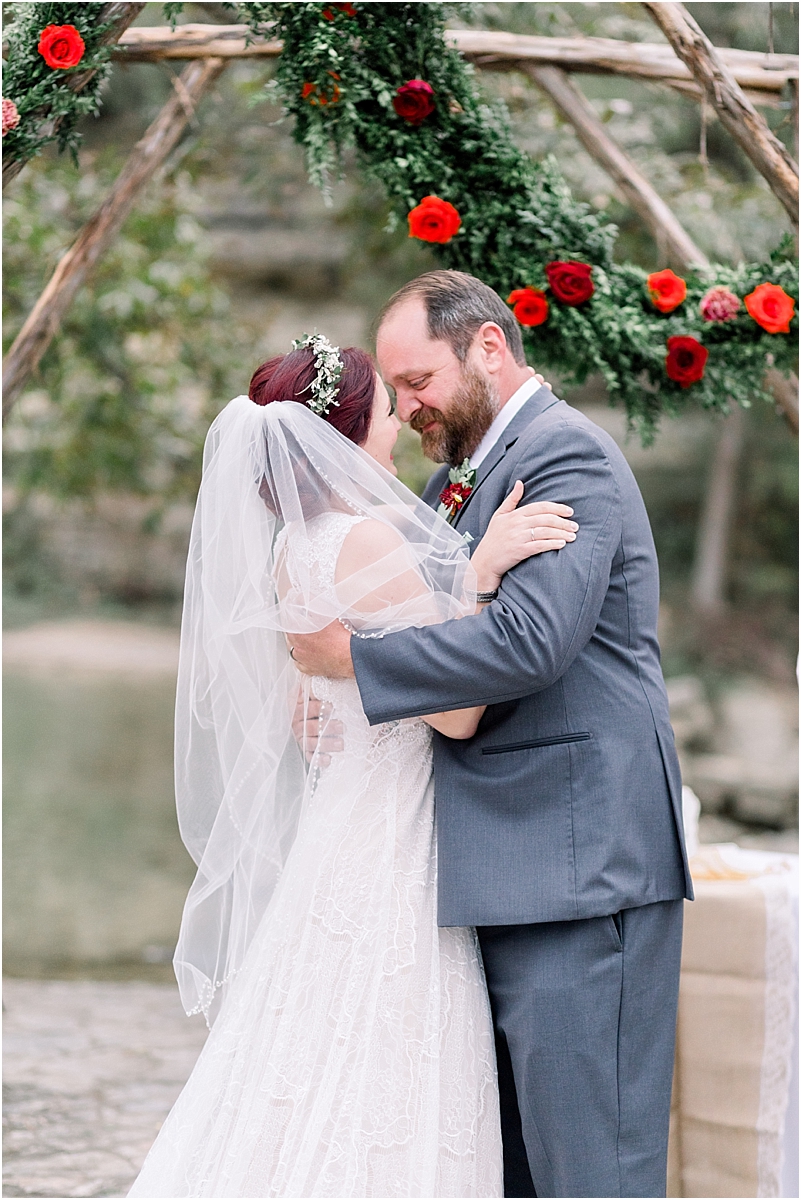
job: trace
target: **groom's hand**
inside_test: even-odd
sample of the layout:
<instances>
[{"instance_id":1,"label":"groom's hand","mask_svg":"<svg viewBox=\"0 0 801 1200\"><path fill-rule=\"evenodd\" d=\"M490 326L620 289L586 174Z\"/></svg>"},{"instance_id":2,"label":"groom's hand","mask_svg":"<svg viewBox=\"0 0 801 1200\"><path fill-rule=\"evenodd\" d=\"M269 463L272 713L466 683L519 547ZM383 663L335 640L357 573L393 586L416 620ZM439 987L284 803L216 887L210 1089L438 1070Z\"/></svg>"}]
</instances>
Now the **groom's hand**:
<instances>
[{"instance_id":1,"label":"groom's hand","mask_svg":"<svg viewBox=\"0 0 801 1200\"><path fill-rule=\"evenodd\" d=\"M335 621L319 632L311 634L293 634L288 637L291 655L301 673L311 676L320 676L337 679L354 678L354 672L350 649L351 635L339 621Z\"/></svg>"}]
</instances>

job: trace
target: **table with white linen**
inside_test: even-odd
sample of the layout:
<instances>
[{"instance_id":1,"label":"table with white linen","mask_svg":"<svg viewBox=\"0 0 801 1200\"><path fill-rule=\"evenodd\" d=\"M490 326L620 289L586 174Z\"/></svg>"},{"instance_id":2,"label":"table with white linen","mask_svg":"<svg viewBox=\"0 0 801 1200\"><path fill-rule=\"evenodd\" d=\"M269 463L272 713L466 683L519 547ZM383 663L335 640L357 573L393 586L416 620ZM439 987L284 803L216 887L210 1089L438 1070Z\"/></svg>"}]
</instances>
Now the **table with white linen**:
<instances>
[{"instance_id":1,"label":"table with white linen","mask_svg":"<svg viewBox=\"0 0 801 1200\"><path fill-rule=\"evenodd\" d=\"M696 899L686 905L669 1164L668 1197L798 1197L798 986L797 963L798 913L798 856L747 850L729 844L697 847L691 859Z\"/></svg>"}]
</instances>

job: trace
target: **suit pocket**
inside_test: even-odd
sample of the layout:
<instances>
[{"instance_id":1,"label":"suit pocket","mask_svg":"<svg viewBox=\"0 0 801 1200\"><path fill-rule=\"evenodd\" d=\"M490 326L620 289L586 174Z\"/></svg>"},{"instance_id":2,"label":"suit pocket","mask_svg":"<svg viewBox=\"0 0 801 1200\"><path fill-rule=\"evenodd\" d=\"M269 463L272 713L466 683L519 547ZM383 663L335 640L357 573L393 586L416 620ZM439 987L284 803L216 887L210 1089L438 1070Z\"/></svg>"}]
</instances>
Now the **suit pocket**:
<instances>
[{"instance_id":1,"label":"suit pocket","mask_svg":"<svg viewBox=\"0 0 801 1200\"><path fill-rule=\"evenodd\" d=\"M623 952L622 913L617 913L599 919L606 928L610 936L613 948L615 952Z\"/></svg>"},{"instance_id":2,"label":"suit pocket","mask_svg":"<svg viewBox=\"0 0 801 1200\"><path fill-rule=\"evenodd\" d=\"M588 732L569 733L548 738L536 739L515 743L504 744L495 746L483 747L481 753L485 755L492 754L501 754L530 749L590 740L593 735Z\"/></svg>"}]
</instances>

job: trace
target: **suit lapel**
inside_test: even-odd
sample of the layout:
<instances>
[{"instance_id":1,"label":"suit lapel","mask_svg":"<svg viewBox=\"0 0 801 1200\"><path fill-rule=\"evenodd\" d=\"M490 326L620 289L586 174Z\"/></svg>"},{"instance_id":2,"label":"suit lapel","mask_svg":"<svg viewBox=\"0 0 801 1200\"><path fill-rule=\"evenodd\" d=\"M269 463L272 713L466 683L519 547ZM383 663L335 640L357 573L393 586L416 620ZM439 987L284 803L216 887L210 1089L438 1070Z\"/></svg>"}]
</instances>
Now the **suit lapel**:
<instances>
[{"instance_id":1,"label":"suit lapel","mask_svg":"<svg viewBox=\"0 0 801 1200\"><path fill-rule=\"evenodd\" d=\"M421 499L432 508L437 509L439 502L439 495L447 483L448 479L448 472L449 468L447 464L440 467L432 474L425 487L422 494Z\"/></svg>"},{"instance_id":2,"label":"suit lapel","mask_svg":"<svg viewBox=\"0 0 801 1200\"><path fill-rule=\"evenodd\" d=\"M528 400L500 436L478 468L475 485L469 496L459 510L453 522L454 528L458 525L478 490L526 428L538 416L559 401L550 388L542 386Z\"/></svg>"}]
</instances>

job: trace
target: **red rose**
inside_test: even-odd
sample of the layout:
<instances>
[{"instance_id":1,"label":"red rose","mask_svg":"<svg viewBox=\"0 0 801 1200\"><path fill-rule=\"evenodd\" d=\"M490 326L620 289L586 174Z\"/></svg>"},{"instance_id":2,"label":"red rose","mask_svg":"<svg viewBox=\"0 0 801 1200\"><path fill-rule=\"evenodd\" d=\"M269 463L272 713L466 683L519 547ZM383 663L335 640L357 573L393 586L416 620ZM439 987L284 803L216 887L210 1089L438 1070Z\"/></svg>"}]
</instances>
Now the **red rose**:
<instances>
[{"instance_id":1,"label":"red rose","mask_svg":"<svg viewBox=\"0 0 801 1200\"><path fill-rule=\"evenodd\" d=\"M409 229L409 236L433 243L448 243L461 226L461 219L457 210L453 205L434 195L429 195L408 213Z\"/></svg>"},{"instance_id":2,"label":"red rose","mask_svg":"<svg viewBox=\"0 0 801 1200\"><path fill-rule=\"evenodd\" d=\"M521 325L532 327L540 325L548 319L549 305L544 293L540 290L530 287L515 289L509 296L506 302L514 306L514 314Z\"/></svg>"},{"instance_id":3,"label":"red rose","mask_svg":"<svg viewBox=\"0 0 801 1200\"><path fill-rule=\"evenodd\" d=\"M568 305L574 306L579 305L590 299L595 290L591 277L592 266L578 261L557 261L547 264L545 269L550 287L557 299Z\"/></svg>"},{"instance_id":4,"label":"red rose","mask_svg":"<svg viewBox=\"0 0 801 1200\"><path fill-rule=\"evenodd\" d=\"M435 107L433 99L434 91L430 84L423 80L413 79L398 88L392 102L396 113L410 124L415 126L419 125L433 112Z\"/></svg>"},{"instance_id":5,"label":"red rose","mask_svg":"<svg viewBox=\"0 0 801 1200\"><path fill-rule=\"evenodd\" d=\"M73 25L68 24L63 26L49 25L41 32L37 50L44 58L48 66L55 69L67 69L76 66L83 57L85 49L84 41L78 31Z\"/></svg>"},{"instance_id":6,"label":"red rose","mask_svg":"<svg viewBox=\"0 0 801 1200\"><path fill-rule=\"evenodd\" d=\"M345 3L335 3L330 7L326 7L323 11L323 16L328 20L333 21L336 15L332 10L332 8L344 13L352 17L357 15L355 7L351 2Z\"/></svg>"},{"instance_id":7,"label":"red rose","mask_svg":"<svg viewBox=\"0 0 801 1200\"><path fill-rule=\"evenodd\" d=\"M666 371L669 378L685 388L698 381L703 377L709 351L693 337L685 336L672 336L667 341Z\"/></svg>"},{"instance_id":8,"label":"red rose","mask_svg":"<svg viewBox=\"0 0 801 1200\"><path fill-rule=\"evenodd\" d=\"M789 323L794 315L794 300L780 286L768 283L764 283L757 286L752 293L744 297L744 302L749 315L770 334L789 332Z\"/></svg>"},{"instance_id":9,"label":"red rose","mask_svg":"<svg viewBox=\"0 0 801 1200\"><path fill-rule=\"evenodd\" d=\"M686 299L687 290L685 281L668 268L659 272L653 273L647 277L647 287L653 304L661 313L670 313Z\"/></svg>"},{"instance_id":10,"label":"red rose","mask_svg":"<svg viewBox=\"0 0 801 1200\"><path fill-rule=\"evenodd\" d=\"M2 136L19 125L20 121L20 117L15 104L12 100L3 97L2 102Z\"/></svg>"},{"instance_id":11,"label":"red rose","mask_svg":"<svg viewBox=\"0 0 801 1200\"><path fill-rule=\"evenodd\" d=\"M311 82L304 83L301 93L301 99L307 100L313 106L325 106L329 104L336 104L340 98L340 90L337 82L340 78L339 74L329 70L328 75L335 81L328 91L323 91Z\"/></svg>"},{"instance_id":12,"label":"red rose","mask_svg":"<svg viewBox=\"0 0 801 1200\"><path fill-rule=\"evenodd\" d=\"M458 510L468 497L473 490L470 485L461 483L454 483L449 485L440 493L439 498L440 502L448 509L452 511Z\"/></svg>"}]
</instances>

